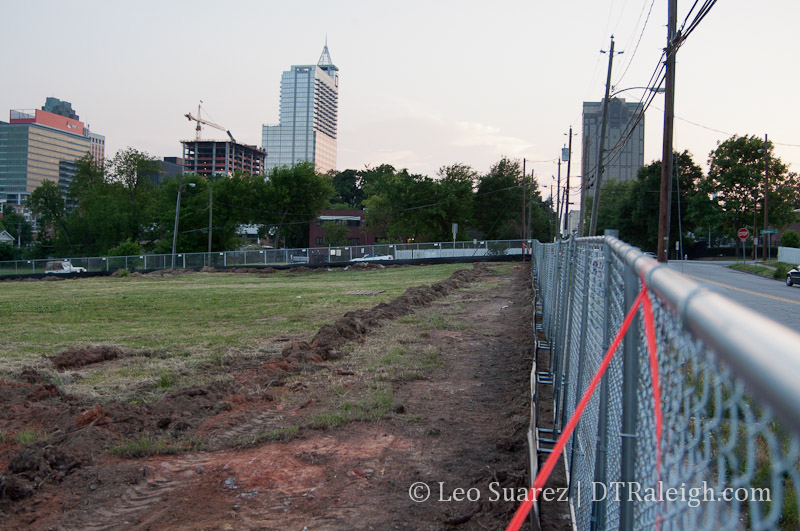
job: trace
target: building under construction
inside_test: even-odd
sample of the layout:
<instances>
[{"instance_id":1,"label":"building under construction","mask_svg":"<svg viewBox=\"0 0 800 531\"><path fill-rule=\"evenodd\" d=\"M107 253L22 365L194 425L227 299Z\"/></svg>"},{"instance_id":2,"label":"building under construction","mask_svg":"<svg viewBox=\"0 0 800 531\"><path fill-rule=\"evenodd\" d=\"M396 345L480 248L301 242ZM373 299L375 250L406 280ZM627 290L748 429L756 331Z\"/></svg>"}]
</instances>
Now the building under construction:
<instances>
[{"instance_id":1,"label":"building under construction","mask_svg":"<svg viewBox=\"0 0 800 531\"><path fill-rule=\"evenodd\" d=\"M198 140L182 140L183 147L184 173L195 173L202 176L225 175L231 175L237 170L253 175L264 174L266 152L254 146L245 145L232 141Z\"/></svg>"}]
</instances>

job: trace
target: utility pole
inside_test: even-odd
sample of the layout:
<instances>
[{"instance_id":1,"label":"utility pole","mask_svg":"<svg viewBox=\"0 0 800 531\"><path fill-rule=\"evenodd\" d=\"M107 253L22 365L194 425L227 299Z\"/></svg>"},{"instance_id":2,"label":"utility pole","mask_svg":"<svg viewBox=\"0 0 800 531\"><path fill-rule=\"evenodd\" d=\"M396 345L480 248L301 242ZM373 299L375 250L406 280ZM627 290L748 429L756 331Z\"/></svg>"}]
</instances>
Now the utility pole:
<instances>
[{"instance_id":1,"label":"utility pole","mask_svg":"<svg viewBox=\"0 0 800 531\"><path fill-rule=\"evenodd\" d=\"M560 183L561 177L561 156L558 159L557 183L556 192L556 214L557 226L556 235L560 237L561 227L561 187Z\"/></svg>"},{"instance_id":2,"label":"utility pole","mask_svg":"<svg viewBox=\"0 0 800 531\"><path fill-rule=\"evenodd\" d=\"M564 208L565 228L569 228L569 198L570 176L571 161L572 143L572 128L570 125L569 133L568 150L567 169L566 184L565 191Z\"/></svg>"},{"instance_id":3,"label":"utility pole","mask_svg":"<svg viewBox=\"0 0 800 531\"><path fill-rule=\"evenodd\" d=\"M762 246L762 258L765 262L767 259L767 252L769 245L771 235L766 232L768 229L768 212L769 176L768 170L769 166L768 139L767 133L765 136L765 142L764 147L765 163L764 172L765 170L764 211L764 230L762 237L766 244Z\"/></svg>"},{"instance_id":4,"label":"utility pole","mask_svg":"<svg viewBox=\"0 0 800 531\"><path fill-rule=\"evenodd\" d=\"M581 189L580 209L578 227L578 236L582 237L585 236L585 215L584 210L586 206L588 171L588 152L591 139L589 135L585 135L583 140L582 165Z\"/></svg>"},{"instance_id":5,"label":"utility pole","mask_svg":"<svg viewBox=\"0 0 800 531\"><path fill-rule=\"evenodd\" d=\"M182 171L179 175L178 194L177 192L176 210L173 233L172 252L171 268L174 269L175 265L175 258L177 241L177 237L179 222L179 217L181 197L182 185L182 178L183 174Z\"/></svg>"},{"instance_id":6,"label":"utility pole","mask_svg":"<svg viewBox=\"0 0 800 531\"><path fill-rule=\"evenodd\" d=\"M673 157L673 133L675 86L675 58L677 51L677 0L668 0L668 30L666 70L665 101L663 143L658 232L658 240L657 258L659 262L667 262L668 256L671 202L671 192Z\"/></svg>"},{"instance_id":7,"label":"utility pole","mask_svg":"<svg viewBox=\"0 0 800 531\"><path fill-rule=\"evenodd\" d=\"M521 238L524 240L526 236L526 210L525 206L526 200L526 159L523 158L522 186L522 213L521 224L522 228L521 233Z\"/></svg>"},{"instance_id":8,"label":"utility pole","mask_svg":"<svg viewBox=\"0 0 800 531\"><path fill-rule=\"evenodd\" d=\"M212 250L212 224L213 202L213 183L210 176L208 179L209 193L209 210L208 233L208 253L210 254ZM211 265L210 256L209 257L209 265Z\"/></svg>"},{"instance_id":9,"label":"utility pole","mask_svg":"<svg viewBox=\"0 0 800 531\"><path fill-rule=\"evenodd\" d=\"M527 207L527 225L526 240L529 240L533 238L532 229L532 221L533 201L533 197L535 193L535 188L533 185L535 181L534 175L534 171L532 168L530 176L531 177L530 182L531 183L530 190L527 195L528 206Z\"/></svg>"},{"instance_id":10,"label":"utility pole","mask_svg":"<svg viewBox=\"0 0 800 531\"><path fill-rule=\"evenodd\" d=\"M596 236L597 221L599 206L600 192L600 188L602 184L603 162L603 157L608 117L608 111L610 88L611 75L614 55L614 40L612 34L609 55L609 60L603 110L600 141L598 147L598 156L596 170L596 176L594 184L592 212L590 224L589 236Z\"/></svg>"}]
</instances>

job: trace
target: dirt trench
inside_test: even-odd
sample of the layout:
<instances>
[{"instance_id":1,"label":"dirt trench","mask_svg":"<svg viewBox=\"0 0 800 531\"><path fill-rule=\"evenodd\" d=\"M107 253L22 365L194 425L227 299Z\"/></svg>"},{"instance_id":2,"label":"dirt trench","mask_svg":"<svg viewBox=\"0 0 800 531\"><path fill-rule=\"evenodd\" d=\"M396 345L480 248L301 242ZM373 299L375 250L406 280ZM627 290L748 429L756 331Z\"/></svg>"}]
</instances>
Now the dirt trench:
<instances>
[{"instance_id":1,"label":"dirt trench","mask_svg":"<svg viewBox=\"0 0 800 531\"><path fill-rule=\"evenodd\" d=\"M50 439L22 447L7 439L0 443L0 528L45 529L499 529L508 523L526 483L531 335L530 277L527 266L515 266L509 274L498 275L483 267L429 289L410 289L395 306L391 303L372 312L347 314L331 326L340 333L329 343L330 327L309 341L290 344L279 359L237 373L233 381L174 393L160 403L91 405L37 379L35 372L17 381L0 381L0 397L6 405L0 418L4 430L36 429L50 432ZM437 350L439 364L419 378L391 378L380 383L391 390L391 405L384 415L321 427L315 423L339 397L365 388L355 354L389 332L387 323L409 314L410 334L402 335L401 347L418 351ZM134 458L110 454L107 449L121 441L155 434L205 442L173 454ZM89 363L126 354L99 351L79 357ZM331 374L337 380L336 395L318 382ZM436 326L420 326L443 316L445 321ZM425 502L411 499L430 491Z\"/></svg>"}]
</instances>

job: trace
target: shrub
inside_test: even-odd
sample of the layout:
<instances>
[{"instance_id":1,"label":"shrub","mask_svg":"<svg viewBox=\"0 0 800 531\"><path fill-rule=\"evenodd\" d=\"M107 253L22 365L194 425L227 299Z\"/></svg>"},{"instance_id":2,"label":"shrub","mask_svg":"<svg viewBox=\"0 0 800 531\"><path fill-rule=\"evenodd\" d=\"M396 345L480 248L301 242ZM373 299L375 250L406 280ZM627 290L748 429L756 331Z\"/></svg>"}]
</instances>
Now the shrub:
<instances>
[{"instance_id":1,"label":"shrub","mask_svg":"<svg viewBox=\"0 0 800 531\"><path fill-rule=\"evenodd\" d=\"M785 279L787 275L789 270L791 270L794 266L786 263L780 262L775 263L776 268L773 274L773 278L780 280Z\"/></svg>"},{"instance_id":2,"label":"shrub","mask_svg":"<svg viewBox=\"0 0 800 531\"><path fill-rule=\"evenodd\" d=\"M783 232L780 242L781 242L781 246L787 247L800 248L800 233L792 229L788 229Z\"/></svg>"},{"instance_id":3,"label":"shrub","mask_svg":"<svg viewBox=\"0 0 800 531\"><path fill-rule=\"evenodd\" d=\"M133 256L141 254L141 248L137 243L130 240L127 240L112 248L108 252L108 256Z\"/></svg>"}]
</instances>

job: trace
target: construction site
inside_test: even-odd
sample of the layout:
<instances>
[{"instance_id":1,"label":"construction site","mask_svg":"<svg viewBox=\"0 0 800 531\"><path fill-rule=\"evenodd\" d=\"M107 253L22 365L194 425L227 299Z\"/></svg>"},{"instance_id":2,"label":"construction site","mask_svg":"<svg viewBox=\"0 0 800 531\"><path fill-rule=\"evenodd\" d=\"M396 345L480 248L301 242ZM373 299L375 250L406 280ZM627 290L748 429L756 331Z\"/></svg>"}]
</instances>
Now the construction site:
<instances>
[{"instance_id":1,"label":"construction site","mask_svg":"<svg viewBox=\"0 0 800 531\"><path fill-rule=\"evenodd\" d=\"M183 148L184 171L188 173L195 173L205 177L217 175L231 175L237 170L254 175L264 174L266 152L256 146L238 143L228 129L209 120L200 117L201 108L198 104L197 117L189 113L184 115L188 120L196 122L196 134L194 140L182 140ZM212 127L226 132L230 140L201 140L202 125Z\"/></svg>"}]
</instances>

